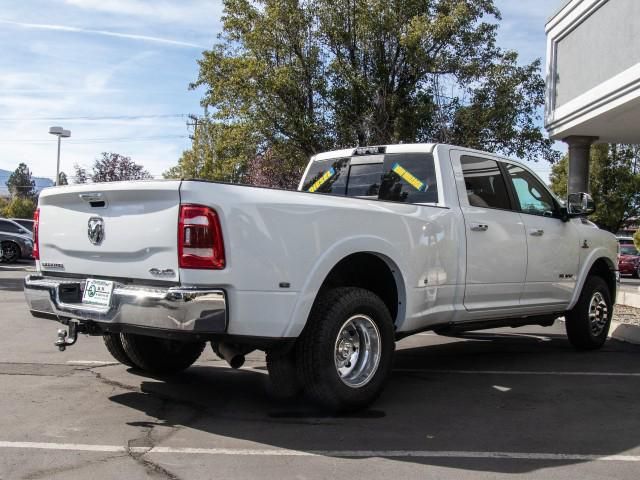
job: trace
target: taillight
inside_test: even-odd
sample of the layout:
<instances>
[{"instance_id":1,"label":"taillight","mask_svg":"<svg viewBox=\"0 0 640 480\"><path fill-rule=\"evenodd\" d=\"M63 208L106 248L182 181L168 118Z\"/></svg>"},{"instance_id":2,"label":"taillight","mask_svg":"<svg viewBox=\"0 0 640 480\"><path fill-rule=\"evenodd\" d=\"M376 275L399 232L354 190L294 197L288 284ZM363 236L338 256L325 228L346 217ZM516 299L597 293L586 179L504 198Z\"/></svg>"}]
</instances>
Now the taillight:
<instances>
[{"instance_id":1,"label":"taillight","mask_svg":"<svg viewBox=\"0 0 640 480\"><path fill-rule=\"evenodd\" d=\"M222 232L218 216L214 210L205 206L185 204L180 207L178 231L178 245L179 267L191 269L223 269L225 265L225 256Z\"/></svg>"},{"instance_id":2,"label":"taillight","mask_svg":"<svg viewBox=\"0 0 640 480\"><path fill-rule=\"evenodd\" d=\"M34 219L33 230L33 234L32 236L33 240L33 244L32 255L35 260L39 260L39 221L40 211L38 207L34 212L33 221Z\"/></svg>"}]
</instances>

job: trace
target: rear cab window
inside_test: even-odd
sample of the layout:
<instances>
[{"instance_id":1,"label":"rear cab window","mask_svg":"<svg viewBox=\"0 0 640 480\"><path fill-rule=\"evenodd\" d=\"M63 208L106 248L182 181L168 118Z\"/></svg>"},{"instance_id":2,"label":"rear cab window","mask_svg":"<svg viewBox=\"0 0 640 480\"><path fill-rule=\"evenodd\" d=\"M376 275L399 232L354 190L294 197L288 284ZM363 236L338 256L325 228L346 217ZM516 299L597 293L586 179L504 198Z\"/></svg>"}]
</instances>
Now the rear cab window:
<instances>
[{"instance_id":1,"label":"rear cab window","mask_svg":"<svg viewBox=\"0 0 640 480\"><path fill-rule=\"evenodd\" d=\"M310 166L302 186L301 190L313 193L323 193L404 203L437 204L439 199L434 159L431 153L414 152L416 153L394 153L370 155L357 155L336 159L314 161Z\"/></svg>"}]
</instances>

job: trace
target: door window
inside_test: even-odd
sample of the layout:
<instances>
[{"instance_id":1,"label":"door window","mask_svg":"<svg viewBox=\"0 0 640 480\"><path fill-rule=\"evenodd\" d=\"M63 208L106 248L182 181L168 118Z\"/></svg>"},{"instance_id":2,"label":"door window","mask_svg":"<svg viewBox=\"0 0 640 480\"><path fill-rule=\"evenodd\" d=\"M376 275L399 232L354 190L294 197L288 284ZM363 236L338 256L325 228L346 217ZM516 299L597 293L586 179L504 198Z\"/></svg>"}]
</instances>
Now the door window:
<instances>
[{"instance_id":1,"label":"door window","mask_svg":"<svg viewBox=\"0 0 640 480\"><path fill-rule=\"evenodd\" d=\"M11 222L4 220L0 220L0 231L14 233L22 233L20 229L17 225Z\"/></svg>"},{"instance_id":2,"label":"door window","mask_svg":"<svg viewBox=\"0 0 640 480\"><path fill-rule=\"evenodd\" d=\"M467 156L461 156L461 162L468 200L471 206L488 208L511 209L511 205L504 179L497 162L493 160Z\"/></svg>"},{"instance_id":3,"label":"door window","mask_svg":"<svg viewBox=\"0 0 640 480\"><path fill-rule=\"evenodd\" d=\"M529 172L520 166L512 164L507 164L507 169L522 213L553 217L556 211L554 199L544 186Z\"/></svg>"}]
</instances>

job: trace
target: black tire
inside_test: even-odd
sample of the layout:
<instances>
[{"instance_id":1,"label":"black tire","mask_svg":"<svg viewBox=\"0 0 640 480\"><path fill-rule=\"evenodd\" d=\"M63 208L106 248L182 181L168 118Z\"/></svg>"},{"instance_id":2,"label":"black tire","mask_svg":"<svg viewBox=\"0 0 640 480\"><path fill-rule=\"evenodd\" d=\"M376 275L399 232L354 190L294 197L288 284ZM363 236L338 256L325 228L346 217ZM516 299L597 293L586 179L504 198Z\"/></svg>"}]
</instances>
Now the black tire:
<instances>
[{"instance_id":1,"label":"black tire","mask_svg":"<svg viewBox=\"0 0 640 480\"><path fill-rule=\"evenodd\" d=\"M299 395L302 391L303 387L298 375L297 366L296 351L295 347L284 350L280 349L270 350L266 352L266 362L269 375L269 392L273 397L281 399L293 398Z\"/></svg>"},{"instance_id":2,"label":"black tire","mask_svg":"<svg viewBox=\"0 0 640 480\"><path fill-rule=\"evenodd\" d=\"M11 241L2 242L3 260L8 263L12 263L16 261L20 258L21 254L19 246L15 243Z\"/></svg>"},{"instance_id":3,"label":"black tire","mask_svg":"<svg viewBox=\"0 0 640 480\"><path fill-rule=\"evenodd\" d=\"M632 278L636 279L640 278L640 265L632 274Z\"/></svg>"},{"instance_id":4,"label":"black tire","mask_svg":"<svg viewBox=\"0 0 640 480\"><path fill-rule=\"evenodd\" d=\"M599 276L590 276L586 280L579 298L574 308L565 314L567 336L571 344L578 350L594 350L603 346L607 338L613 312L613 305L610 292L606 282ZM591 321L590 313L598 315L594 318L601 318L600 322ZM596 305L598 298L602 300L599 305Z\"/></svg>"},{"instance_id":5,"label":"black tire","mask_svg":"<svg viewBox=\"0 0 640 480\"><path fill-rule=\"evenodd\" d=\"M130 367L135 367L135 365L125 352L121 337L119 333L104 333L103 338L104 344L111 355L115 360L124 365Z\"/></svg>"},{"instance_id":6,"label":"black tire","mask_svg":"<svg viewBox=\"0 0 640 480\"><path fill-rule=\"evenodd\" d=\"M191 366L200 356L205 346L205 342L184 342L122 332L121 337L125 354L133 362L134 366L146 372L157 374L170 374L179 372Z\"/></svg>"},{"instance_id":7,"label":"black tire","mask_svg":"<svg viewBox=\"0 0 640 480\"><path fill-rule=\"evenodd\" d=\"M296 345L297 369L306 394L314 401L324 408L336 412L348 412L363 408L375 401L382 391L392 367L395 344L393 322L387 307L377 295L365 289L353 287L341 287L322 292L313 307L308 322ZM339 375L336 363L336 350L340 334L349 319L360 314L375 323L379 337L379 360L376 368L372 370L368 382L360 386L348 386Z\"/></svg>"}]
</instances>

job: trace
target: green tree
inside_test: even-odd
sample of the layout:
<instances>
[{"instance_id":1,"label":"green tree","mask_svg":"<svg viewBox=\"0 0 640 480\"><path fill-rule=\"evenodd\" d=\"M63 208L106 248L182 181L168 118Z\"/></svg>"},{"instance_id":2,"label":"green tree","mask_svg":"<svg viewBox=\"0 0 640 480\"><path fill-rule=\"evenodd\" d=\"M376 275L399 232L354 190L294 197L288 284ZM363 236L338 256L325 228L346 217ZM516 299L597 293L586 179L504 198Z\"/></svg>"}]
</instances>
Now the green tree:
<instances>
[{"instance_id":1,"label":"green tree","mask_svg":"<svg viewBox=\"0 0 640 480\"><path fill-rule=\"evenodd\" d=\"M74 164L74 183L78 184L82 184L87 183L88 179L88 175L86 169L77 164Z\"/></svg>"},{"instance_id":2,"label":"green tree","mask_svg":"<svg viewBox=\"0 0 640 480\"><path fill-rule=\"evenodd\" d=\"M33 218L37 203L33 198L14 197L7 205L2 208L2 216L10 218L25 218L29 219Z\"/></svg>"},{"instance_id":3,"label":"green tree","mask_svg":"<svg viewBox=\"0 0 640 480\"><path fill-rule=\"evenodd\" d=\"M199 76L190 88L205 88L202 106L211 113L198 125L191 150L185 151L177 168L166 173L172 177L187 171L207 178L244 180L249 162L269 151L273 158L285 159L298 169L316 152L333 148L403 142L428 141L450 142L528 158L556 160L557 155L539 127L539 116L544 100L544 81L540 73L540 61L520 66L515 52L500 50L495 42L500 15L492 0L254 0L224 0L223 32L218 43L199 60ZM240 139L244 143L230 147Z\"/></svg>"},{"instance_id":4,"label":"green tree","mask_svg":"<svg viewBox=\"0 0 640 480\"><path fill-rule=\"evenodd\" d=\"M640 170L638 166L640 151L638 147L627 145L614 145L600 144L592 147L590 158L590 172L589 176L590 192L597 206L596 212L590 217L599 227L614 233L618 232L631 219L640 216ZM562 198L566 197L568 176L568 157L564 156L552 169L550 177L552 190Z\"/></svg>"},{"instance_id":5,"label":"green tree","mask_svg":"<svg viewBox=\"0 0 640 480\"><path fill-rule=\"evenodd\" d=\"M16 170L11 174L6 183L9 191L12 198L18 197L19 198L33 198L35 195L35 183L32 179L32 174L25 163L20 163Z\"/></svg>"},{"instance_id":6,"label":"green tree","mask_svg":"<svg viewBox=\"0 0 640 480\"><path fill-rule=\"evenodd\" d=\"M103 182L152 179L152 176L142 166L132 161L130 157L111 152L103 152L101 157L95 160L90 174L87 173L86 169L76 164L74 165L75 175L75 183L86 183L90 177L93 183Z\"/></svg>"}]
</instances>

